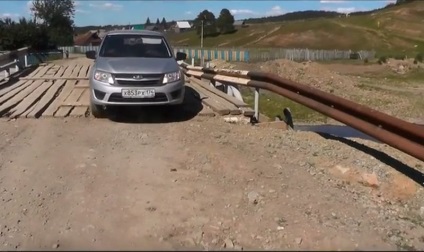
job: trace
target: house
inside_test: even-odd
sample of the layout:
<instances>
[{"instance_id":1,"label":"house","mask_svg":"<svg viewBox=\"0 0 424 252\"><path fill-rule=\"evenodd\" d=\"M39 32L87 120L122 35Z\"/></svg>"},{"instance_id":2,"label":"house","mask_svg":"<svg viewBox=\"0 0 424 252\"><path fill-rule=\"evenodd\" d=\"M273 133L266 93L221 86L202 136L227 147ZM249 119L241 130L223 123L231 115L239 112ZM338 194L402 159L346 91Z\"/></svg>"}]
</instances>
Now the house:
<instances>
[{"instance_id":1,"label":"house","mask_svg":"<svg viewBox=\"0 0 424 252\"><path fill-rule=\"evenodd\" d=\"M145 29L145 25L143 24L136 24L138 25L133 25L131 29L134 30L144 30Z\"/></svg>"},{"instance_id":2,"label":"house","mask_svg":"<svg viewBox=\"0 0 424 252\"><path fill-rule=\"evenodd\" d=\"M106 31L102 30L103 31L97 30L92 30L83 34L75 35L74 38L74 45L79 46L96 46L100 45L101 42L106 33Z\"/></svg>"},{"instance_id":3,"label":"house","mask_svg":"<svg viewBox=\"0 0 424 252\"><path fill-rule=\"evenodd\" d=\"M237 20L239 21L234 21L233 25L237 28L238 27L246 27L245 21L243 20Z\"/></svg>"},{"instance_id":4,"label":"house","mask_svg":"<svg viewBox=\"0 0 424 252\"><path fill-rule=\"evenodd\" d=\"M174 27L174 31L177 33L180 33L191 29L192 27L188 21L177 21Z\"/></svg>"}]
</instances>

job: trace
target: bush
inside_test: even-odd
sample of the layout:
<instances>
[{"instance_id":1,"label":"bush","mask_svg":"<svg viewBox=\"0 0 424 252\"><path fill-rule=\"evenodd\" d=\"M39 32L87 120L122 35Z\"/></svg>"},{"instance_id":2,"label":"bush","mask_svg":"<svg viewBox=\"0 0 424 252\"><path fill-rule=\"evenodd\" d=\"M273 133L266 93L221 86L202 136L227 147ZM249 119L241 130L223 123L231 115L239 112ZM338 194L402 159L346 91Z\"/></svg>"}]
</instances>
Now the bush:
<instances>
[{"instance_id":1,"label":"bush","mask_svg":"<svg viewBox=\"0 0 424 252\"><path fill-rule=\"evenodd\" d=\"M379 64L382 64L387 63L387 59L386 56L381 56L378 61Z\"/></svg>"},{"instance_id":2,"label":"bush","mask_svg":"<svg viewBox=\"0 0 424 252\"><path fill-rule=\"evenodd\" d=\"M349 56L350 59L354 59L355 60L360 59L360 57L359 53L355 52L356 53L351 53Z\"/></svg>"},{"instance_id":3,"label":"bush","mask_svg":"<svg viewBox=\"0 0 424 252\"><path fill-rule=\"evenodd\" d=\"M400 60L405 60L406 59L406 55L397 55L393 57L395 58L393 59Z\"/></svg>"},{"instance_id":4,"label":"bush","mask_svg":"<svg viewBox=\"0 0 424 252\"><path fill-rule=\"evenodd\" d=\"M418 53L415 58L415 59L417 62L421 62L422 64L423 60L423 54L419 53Z\"/></svg>"},{"instance_id":5,"label":"bush","mask_svg":"<svg viewBox=\"0 0 424 252\"><path fill-rule=\"evenodd\" d=\"M415 64L418 64L418 61L416 59L412 62Z\"/></svg>"},{"instance_id":6,"label":"bush","mask_svg":"<svg viewBox=\"0 0 424 252\"><path fill-rule=\"evenodd\" d=\"M369 62L368 58L365 58L364 61L365 64L369 63Z\"/></svg>"}]
</instances>

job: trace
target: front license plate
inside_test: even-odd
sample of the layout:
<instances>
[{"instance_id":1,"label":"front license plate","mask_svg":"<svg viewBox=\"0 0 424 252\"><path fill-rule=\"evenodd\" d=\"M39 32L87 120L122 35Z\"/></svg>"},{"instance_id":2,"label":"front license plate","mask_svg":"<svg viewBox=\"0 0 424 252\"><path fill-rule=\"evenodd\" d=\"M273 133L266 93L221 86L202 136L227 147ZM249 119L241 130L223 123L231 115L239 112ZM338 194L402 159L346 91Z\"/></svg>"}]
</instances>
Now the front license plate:
<instances>
[{"instance_id":1,"label":"front license plate","mask_svg":"<svg viewBox=\"0 0 424 252\"><path fill-rule=\"evenodd\" d=\"M125 98L151 98L155 97L155 90L151 89L147 90L135 89L126 89L122 90L122 97Z\"/></svg>"}]
</instances>

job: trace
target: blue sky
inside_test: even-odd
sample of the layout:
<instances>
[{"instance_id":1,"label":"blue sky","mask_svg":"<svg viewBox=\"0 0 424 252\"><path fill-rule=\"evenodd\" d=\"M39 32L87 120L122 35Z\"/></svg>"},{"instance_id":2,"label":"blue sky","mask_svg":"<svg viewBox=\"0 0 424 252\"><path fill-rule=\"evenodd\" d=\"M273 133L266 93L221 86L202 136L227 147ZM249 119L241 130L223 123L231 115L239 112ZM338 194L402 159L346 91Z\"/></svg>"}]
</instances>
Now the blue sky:
<instances>
[{"instance_id":1,"label":"blue sky","mask_svg":"<svg viewBox=\"0 0 424 252\"><path fill-rule=\"evenodd\" d=\"M304 1L297 0L287 1L227 1L223 0L219 1L179 1L175 0L161 1L87 1L81 0L75 2L76 7L75 24L78 26L88 25L123 24L131 24L144 23L148 16L153 23L164 16L167 21L176 20L192 19L200 12L206 9L213 12L217 17L222 8L227 8L232 12L236 19L242 19L252 17L258 17L280 15L289 12L304 10L330 10L342 12L349 12L361 10L368 10L382 7L396 0L351 1L345 0L326 0ZM4 0L0 2L0 17L10 17L16 20L20 17L30 17L31 14L29 10L32 1L18 0L6 1Z\"/></svg>"}]
</instances>

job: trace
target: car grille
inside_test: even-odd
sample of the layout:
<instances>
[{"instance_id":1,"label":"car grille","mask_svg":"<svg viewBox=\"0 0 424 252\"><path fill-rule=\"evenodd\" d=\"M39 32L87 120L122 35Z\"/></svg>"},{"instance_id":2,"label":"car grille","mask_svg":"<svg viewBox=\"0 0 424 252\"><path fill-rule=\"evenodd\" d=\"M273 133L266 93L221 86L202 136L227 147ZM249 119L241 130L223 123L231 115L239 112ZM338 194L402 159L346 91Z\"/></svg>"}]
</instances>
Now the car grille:
<instances>
[{"instance_id":1,"label":"car grille","mask_svg":"<svg viewBox=\"0 0 424 252\"><path fill-rule=\"evenodd\" d=\"M162 80L163 82L163 75L161 74L115 74L114 77L117 85L128 86L159 86L163 85ZM137 75L141 75L143 79L139 79L137 80L133 77Z\"/></svg>"},{"instance_id":2,"label":"car grille","mask_svg":"<svg viewBox=\"0 0 424 252\"><path fill-rule=\"evenodd\" d=\"M141 102L164 102L168 101L166 94L162 93L156 93L154 98L123 98L121 94L119 93L112 93L109 97L109 102L132 102L136 103Z\"/></svg>"},{"instance_id":3,"label":"car grille","mask_svg":"<svg viewBox=\"0 0 424 252\"><path fill-rule=\"evenodd\" d=\"M116 80L116 82L118 85L127 86L158 86L162 85L162 81L158 80L152 80L138 81L120 80Z\"/></svg>"}]
</instances>

